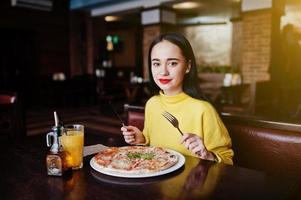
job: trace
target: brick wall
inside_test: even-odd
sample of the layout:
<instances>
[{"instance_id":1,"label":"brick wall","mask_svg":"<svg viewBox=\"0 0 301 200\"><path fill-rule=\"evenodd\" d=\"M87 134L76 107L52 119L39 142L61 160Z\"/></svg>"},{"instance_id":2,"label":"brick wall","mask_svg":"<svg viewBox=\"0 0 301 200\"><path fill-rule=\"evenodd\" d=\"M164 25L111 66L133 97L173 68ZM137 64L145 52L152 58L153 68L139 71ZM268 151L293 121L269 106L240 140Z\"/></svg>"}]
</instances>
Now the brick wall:
<instances>
[{"instance_id":1,"label":"brick wall","mask_svg":"<svg viewBox=\"0 0 301 200\"><path fill-rule=\"evenodd\" d=\"M234 20L236 21L232 21L232 39L231 58L231 66L238 68L240 70L241 70L242 64L242 57L243 33L243 24L242 20Z\"/></svg>"},{"instance_id":2,"label":"brick wall","mask_svg":"<svg viewBox=\"0 0 301 200\"><path fill-rule=\"evenodd\" d=\"M149 78L148 73L148 65L147 61L148 59L148 55L149 47L153 39L157 36L161 34L161 29L160 25L155 25L151 26L145 26L143 30L143 48L142 46L143 54L143 77L148 79Z\"/></svg>"},{"instance_id":3,"label":"brick wall","mask_svg":"<svg viewBox=\"0 0 301 200\"><path fill-rule=\"evenodd\" d=\"M270 63L271 49L272 11L270 10L264 10L260 11L249 12L243 13L243 37L242 60L242 67L241 67L243 78L245 83L249 83L254 80L259 81L269 80L270 78L268 71Z\"/></svg>"}]
</instances>

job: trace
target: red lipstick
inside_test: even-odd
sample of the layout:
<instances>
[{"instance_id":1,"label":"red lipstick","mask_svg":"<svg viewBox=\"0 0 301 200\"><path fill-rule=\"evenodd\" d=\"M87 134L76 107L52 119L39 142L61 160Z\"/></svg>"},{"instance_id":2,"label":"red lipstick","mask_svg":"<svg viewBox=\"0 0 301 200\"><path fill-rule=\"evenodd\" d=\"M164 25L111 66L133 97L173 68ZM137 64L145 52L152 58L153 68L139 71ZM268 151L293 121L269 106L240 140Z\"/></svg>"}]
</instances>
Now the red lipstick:
<instances>
[{"instance_id":1,"label":"red lipstick","mask_svg":"<svg viewBox=\"0 0 301 200\"><path fill-rule=\"evenodd\" d=\"M169 83L171 80L172 79L159 79L160 83L165 84Z\"/></svg>"}]
</instances>

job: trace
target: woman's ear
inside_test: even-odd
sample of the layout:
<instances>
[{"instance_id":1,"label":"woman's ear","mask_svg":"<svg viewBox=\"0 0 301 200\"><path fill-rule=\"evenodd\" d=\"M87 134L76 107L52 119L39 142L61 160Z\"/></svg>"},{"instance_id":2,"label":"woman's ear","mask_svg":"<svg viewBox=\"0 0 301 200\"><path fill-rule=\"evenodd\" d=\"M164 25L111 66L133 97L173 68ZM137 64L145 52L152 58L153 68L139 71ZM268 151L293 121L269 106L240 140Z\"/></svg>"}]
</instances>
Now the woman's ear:
<instances>
[{"instance_id":1,"label":"woman's ear","mask_svg":"<svg viewBox=\"0 0 301 200\"><path fill-rule=\"evenodd\" d=\"M187 66L187 68L185 72L186 74L190 72L191 66L191 60L189 60Z\"/></svg>"}]
</instances>

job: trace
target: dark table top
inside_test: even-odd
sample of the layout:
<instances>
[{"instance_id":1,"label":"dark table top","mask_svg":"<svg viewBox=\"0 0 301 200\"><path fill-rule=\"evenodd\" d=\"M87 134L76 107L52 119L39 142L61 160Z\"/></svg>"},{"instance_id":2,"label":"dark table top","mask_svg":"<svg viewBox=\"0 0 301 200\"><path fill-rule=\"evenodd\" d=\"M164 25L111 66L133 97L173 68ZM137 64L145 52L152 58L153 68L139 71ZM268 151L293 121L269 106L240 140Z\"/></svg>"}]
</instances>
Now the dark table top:
<instances>
[{"instance_id":1,"label":"dark table top","mask_svg":"<svg viewBox=\"0 0 301 200\"><path fill-rule=\"evenodd\" d=\"M269 175L262 172L244 168L215 163L207 161L202 161L196 158L186 157L185 165L176 171L165 175L149 178L133 178L135 179L113 177L99 173L91 168L89 163L92 156L84 157L84 166L81 170L73 171L72 175L63 177L55 177L47 176L45 162L45 158L47 150L44 136L25 138L22 142L3 142L0 149L1 169L0 189L1 199L114 199L118 200L127 199L133 200L164 199L293 199L300 198L297 182L291 178L281 177ZM85 135L85 144L108 143L104 138Z\"/></svg>"}]
</instances>

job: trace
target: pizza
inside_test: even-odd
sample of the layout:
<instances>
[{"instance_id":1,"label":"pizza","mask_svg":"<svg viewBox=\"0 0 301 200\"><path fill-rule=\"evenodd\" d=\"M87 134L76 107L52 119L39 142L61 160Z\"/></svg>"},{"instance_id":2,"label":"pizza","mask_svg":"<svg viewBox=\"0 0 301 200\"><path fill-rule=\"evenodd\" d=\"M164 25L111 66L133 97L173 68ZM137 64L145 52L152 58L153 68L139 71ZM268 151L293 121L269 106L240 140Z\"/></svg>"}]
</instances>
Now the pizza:
<instances>
[{"instance_id":1,"label":"pizza","mask_svg":"<svg viewBox=\"0 0 301 200\"><path fill-rule=\"evenodd\" d=\"M98 166L104 170L112 172L118 172L128 174L140 174L151 173L161 171L167 169L171 167L177 163L179 159L177 155L171 151L165 149L160 147L140 146L125 146L123 147L110 147L105 149L101 151L93 158L95 162Z\"/></svg>"}]
</instances>

